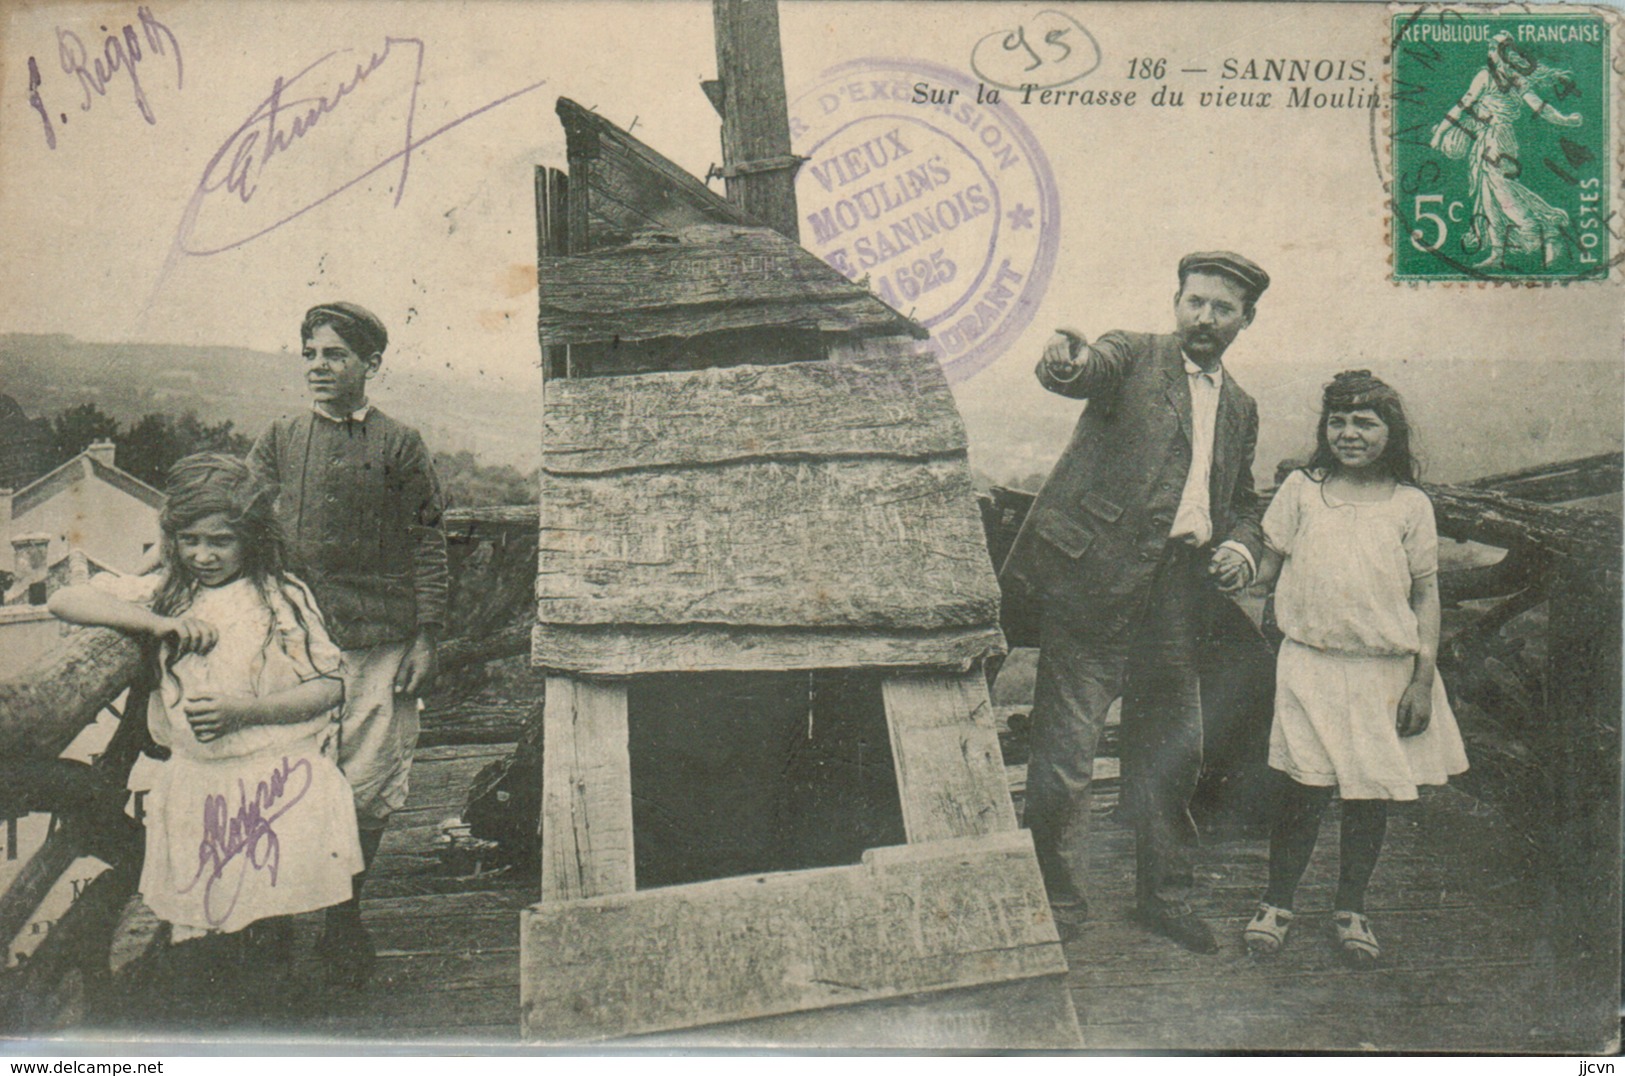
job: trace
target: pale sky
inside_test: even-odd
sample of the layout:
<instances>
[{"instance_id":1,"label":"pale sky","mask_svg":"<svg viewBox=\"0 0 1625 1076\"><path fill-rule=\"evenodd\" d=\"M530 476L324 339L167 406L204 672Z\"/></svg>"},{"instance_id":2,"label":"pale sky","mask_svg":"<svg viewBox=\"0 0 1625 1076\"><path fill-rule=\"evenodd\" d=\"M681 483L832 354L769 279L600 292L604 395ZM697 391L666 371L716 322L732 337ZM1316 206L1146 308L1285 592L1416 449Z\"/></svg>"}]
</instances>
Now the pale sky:
<instances>
[{"instance_id":1,"label":"pale sky","mask_svg":"<svg viewBox=\"0 0 1625 1076\"><path fill-rule=\"evenodd\" d=\"M290 2L153 0L149 11L171 36L138 21L136 3L9 4L4 14L0 115L0 217L9 253L0 266L0 331L63 332L86 338L296 350L298 317L313 302L345 296L378 311L392 331L387 363L398 377L433 368L529 387L537 379L533 165L566 163L553 101L562 94L599 111L696 174L719 162L718 120L698 86L716 73L708 2ZM1167 330L1177 258L1192 249L1235 248L1264 265L1276 281L1226 361L1260 400L1309 398L1331 371L1353 364L1391 371L1415 360L1618 360L1622 297L1617 284L1544 288L1396 285L1389 282L1380 165L1385 137L1366 109L1208 108L1030 106L1013 109L1041 149L1058 195L1057 256L1048 286L1022 292L1033 318L988 367L955 387L974 442L1000 445L1036 419L1074 414L1078 405L1048 397L1032 382L1031 367L1050 328ZM1215 72L1225 58L1302 57L1364 62L1373 81L1381 75L1387 7L1376 4L1178 6L1100 4L1065 8L1098 46L1099 68L1070 87L1155 90L1126 78L1132 58L1163 56L1188 98L1220 86ZM787 87L808 108L835 65L914 61L968 74L977 45L1058 5L785 2L781 6ZM347 72L384 50L385 37L400 39L372 72L308 132L265 157L268 135L243 158L254 191L247 205L224 186L201 199L189 235L193 249L230 245L347 182L401 145L419 42L423 59L412 123L418 136L541 82L415 149L397 205L398 160L267 233L219 254L173 254L205 169L274 88L335 49L341 52L302 84L331 98ZM60 47L76 34L92 57L128 23L146 53L136 69L153 123L142 118L127 70L114 71L98 96L93 65L84 78L64 73ZM56 147L24 92L33 56ZM820 197L806 168L797 183L806 209ZM1018 204L1017 181L996 176L1009 206ZM1618 382L1583 387L1617 401ZM982 255L967 246L955 256L967 265ZM1053 438L1031 450L1053 457Z\"/></svg>"}]
</instances>

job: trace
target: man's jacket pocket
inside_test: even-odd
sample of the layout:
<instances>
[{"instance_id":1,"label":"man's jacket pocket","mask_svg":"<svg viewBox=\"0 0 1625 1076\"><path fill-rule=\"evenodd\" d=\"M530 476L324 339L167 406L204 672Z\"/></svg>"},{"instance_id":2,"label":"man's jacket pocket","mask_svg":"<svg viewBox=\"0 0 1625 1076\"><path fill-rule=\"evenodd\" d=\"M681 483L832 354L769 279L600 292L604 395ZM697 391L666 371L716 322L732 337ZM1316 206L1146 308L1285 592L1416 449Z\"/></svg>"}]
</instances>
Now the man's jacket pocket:
<instances>
[{"instance_id":1,"label":"man's jacket pocket","mask_svg":"<svg viewBox=\"0 0 1625 1076\"><path fill-rule=\"evenodd\" d=\"M1073 559L1081 558L1094 540L1094 534L1077 522L1052 511L1043 511L1034 521L1034 526L1038 534L1058 549Z\"/></svg>"}]
</instances>

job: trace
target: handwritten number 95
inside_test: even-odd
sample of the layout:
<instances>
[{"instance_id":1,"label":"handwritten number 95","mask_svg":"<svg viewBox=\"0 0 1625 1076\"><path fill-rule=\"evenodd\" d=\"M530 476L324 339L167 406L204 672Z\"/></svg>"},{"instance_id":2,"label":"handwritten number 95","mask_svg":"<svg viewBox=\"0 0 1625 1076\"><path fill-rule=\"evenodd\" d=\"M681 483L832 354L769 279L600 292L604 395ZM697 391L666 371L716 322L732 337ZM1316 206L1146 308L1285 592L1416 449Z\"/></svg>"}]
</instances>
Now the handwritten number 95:
<instances>
[{"instance_id":1,"label":"handwritten number 95","mask_svg":"<svg viewBox=\"0 0 1625 1076\"><path fill-rule=\"evenodd\" d=\"M1072 54L1072 48L1061 40L1070 32L1066 29L1053 29L1044 33L1043 42L1048 47L1048 57L1041 57L1027 41L1025 27L1020 27L1003 39L1002 46L1007 51L1014 51L1024 49L1032 59L1032 63L1023 68L1024 71L1031 71L1043 65L1046 61L1063 62Z\"/></svg>"},{"instance_id":2,"label":"handwritten number 95","mask_svg":"<svg viewBox=\"0 0 1625 1076\"><path fill-rule=\"evenodd\" d=\"M971 67L979 78L989 85L1019 91L1028 85L1043 88L1059 86L1088 75L1100 65L1101 54L1098 44L1088 30L1066 12L1049 9L1040 11L1017 27L997 30L980 38L972 50Z\"/></svg>"}]
</instances>

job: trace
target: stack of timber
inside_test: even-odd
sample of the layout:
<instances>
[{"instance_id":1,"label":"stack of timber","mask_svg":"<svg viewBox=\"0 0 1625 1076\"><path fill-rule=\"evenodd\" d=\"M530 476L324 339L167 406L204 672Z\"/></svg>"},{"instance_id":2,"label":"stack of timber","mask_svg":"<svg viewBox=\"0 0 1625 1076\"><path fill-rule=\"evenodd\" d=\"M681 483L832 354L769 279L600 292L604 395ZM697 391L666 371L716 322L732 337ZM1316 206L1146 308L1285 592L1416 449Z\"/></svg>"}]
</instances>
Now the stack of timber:
<instances>
[{"instance_id":1,"label":"stack of timber","mask_svg":"<svg viewBox=\"0 0 1625 1076\"><path fill-rule=\"evenodd\" d=\"M571 171L538 176L544 406L534 663L547 670L542 787L542 901L522 914L522 1030L529 1041L648 1040L682 1043L1051 1047L1080 1045L1062 954L1028 836L1015 825L981 664L1002 652L997 587L974 500L962 423L921 329L775 231L758 225L615 125L561 100Z\"/></svg>"}]
</instances>

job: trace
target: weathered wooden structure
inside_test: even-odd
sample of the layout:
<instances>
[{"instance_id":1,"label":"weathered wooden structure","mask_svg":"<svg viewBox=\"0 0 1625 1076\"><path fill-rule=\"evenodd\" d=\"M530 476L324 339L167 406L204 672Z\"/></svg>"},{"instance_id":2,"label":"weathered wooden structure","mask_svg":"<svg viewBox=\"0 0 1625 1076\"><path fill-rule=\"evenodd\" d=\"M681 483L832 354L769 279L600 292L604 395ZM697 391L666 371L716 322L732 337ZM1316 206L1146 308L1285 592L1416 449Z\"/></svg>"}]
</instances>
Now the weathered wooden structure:
<instances>
[{"instance_id":1,"label":"weathered wooden structure","mask_svg":"<svg viewBox=\"0 0 1625 1076\"><path fill-rule=\"evenodd\" d=\"M1015 826L981 665L1004 647L997 625L998 594L972 492L963 427L922 329L605 120L561 99L571 171L540 174L540 330L546 368L534 663L547 670L542 816L542 901L523 915L523 1033L534 1041L581 1041L656 1035L666 1042L817 1042L832 1045L1079 1046L1064 963L1028 837ZM944 1022L894 1016L936 1009L961 1015Z\"/></svg>"}]
</instances>

